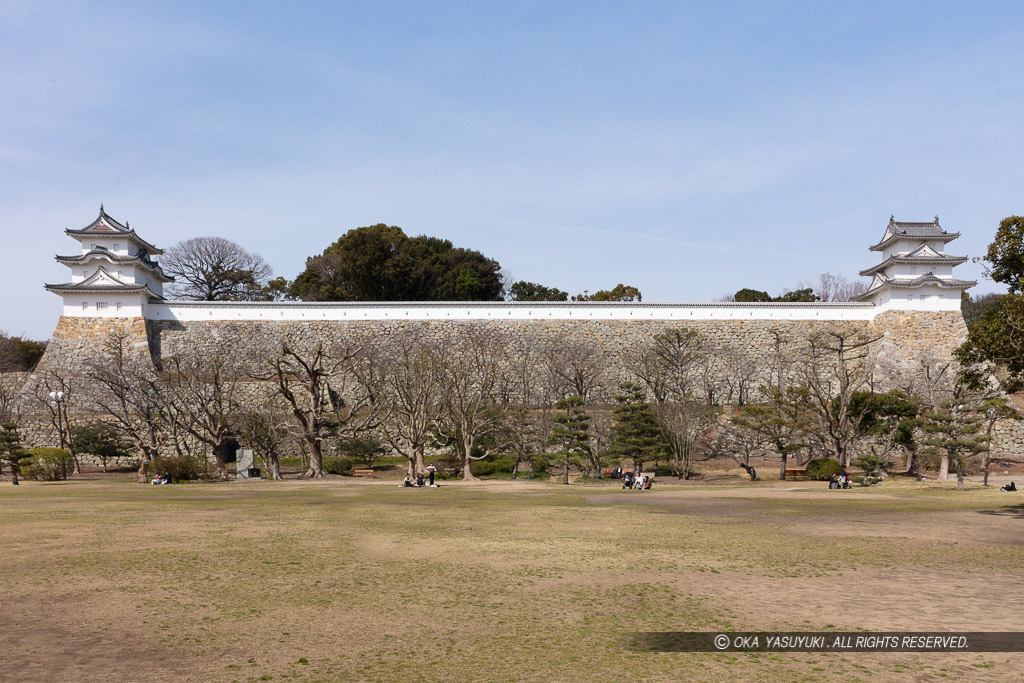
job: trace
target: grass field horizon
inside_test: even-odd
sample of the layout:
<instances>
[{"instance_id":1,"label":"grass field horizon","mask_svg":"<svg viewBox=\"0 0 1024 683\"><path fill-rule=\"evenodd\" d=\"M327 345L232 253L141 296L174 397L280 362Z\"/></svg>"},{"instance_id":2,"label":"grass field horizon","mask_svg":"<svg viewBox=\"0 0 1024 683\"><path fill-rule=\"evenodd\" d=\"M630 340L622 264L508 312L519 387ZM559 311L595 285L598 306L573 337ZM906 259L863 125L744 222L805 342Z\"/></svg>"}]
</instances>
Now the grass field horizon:
<instances>
[{"instance_id":1,"label":"grass field horizon","mask_svg":"<svg viewBox=\"0 0 1024 683\"><path fill-rule=\"evenodd\" d=\"M1024 504L994 487L957 492L945 482L893 482L868 489L829 492L820 483L774 482L756 486L684 486L629 493L612 484L585 486L522 480L447 484L438 489L404 489L388 483L349 480L207 483L155 487L135 484L125 477L94 477L64 482L0 487L0 643L0 678L7 680L767 680L1010 680L1019 677L1024 654L645 653L629 648L636 631L1018 631L1024 558Z\"/></svg>"}]
</instances>

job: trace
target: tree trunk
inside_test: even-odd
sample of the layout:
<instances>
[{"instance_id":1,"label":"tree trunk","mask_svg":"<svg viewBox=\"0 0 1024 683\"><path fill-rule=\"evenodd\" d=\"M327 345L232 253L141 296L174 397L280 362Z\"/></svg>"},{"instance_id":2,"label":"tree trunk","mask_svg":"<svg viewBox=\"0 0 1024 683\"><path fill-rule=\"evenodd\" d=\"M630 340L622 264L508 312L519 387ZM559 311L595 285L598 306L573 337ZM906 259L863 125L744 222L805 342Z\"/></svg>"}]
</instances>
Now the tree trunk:
<instances>
[{"instance_id":1,"label":"tree trunk","mask_svg":"<svg viewBox=\"0 0 1024 683\"><path fill-rule=\"evenodd\" d=\"M917 460L915 456L915 452L912 450L908 450L907 452L905 472L909 475L917 475Z\"/></svg>"},{"instance_id":2,"label":"tree trunk","mask_svg":"<svg viewBox=\"0 0 1024 683\"><path fill-rule=\"evenodd\" d=\"M983 484L987 488L988 484L989 475L991 459L990 452L986 452L984 461Z\"/></svg>"},{"instance_id":3,"label":"tree trunk","mask_svg":"<svg viewBox=\"0 0 1024 683\"><path fill-rule=\"evenodd\" d=\"M745 470L748 474L751 481L758 481L760 480L754 467L744 463L739 463Z\"/></svg>"},{"instance_id":4,"label":"tree trunk","mask_svg":"<svg viewBox=\"0 0 1024 683\"><path fill-rule=\"evenodd\" d=\"M223 480L228 479L228 473L226 459L227 444L221 439L213 448L217 477Z\"/></svg>"},{"instance_id":5,"label":"tree trunk","mask_svg":"<svg viewBox=\"0 0 1024 683\"><path fill-rule=\"evenodd\" d=\"M74 464L74 475L81 475L81 468L79 459L73 447L71 436L71 430L70 421L67 412L66 406L63 411L67 437L67 449L72 457Z\"/></svg>"},{"instance_id":6,"label":"tree trunk","mask_svg":"<svg viewBox=\"0 0 1024 683\"><path fill-rule=\"evenodd\" d=\"M309 447L310 455L308 469L302 476L312 478L323 478L324 474L323 470L322 449L321 442L317 440L307 441Z\"/></svg>"},{"instance_id":7,"label":"tree trunk","mask_svg":"<svg viewBox=\"0 0 1024 683\"><path fill-rule=\"evenodd\" d=\"M780 462L780 471L779 480L786 480L787 458L788 457L786 454L782 454Z\"/></svg>"},{"instance_id":8,"label":"tree trunk","mask_svg":"<svg viewBox=\"0 0 1024 683\"><path fill-rule=\"evenodd\" d=\"M464 466L463 479L465 481L475 481L479 479L473 475L471 471L473 440L472 438L464 438L463 441Z\"/></svg>"},{"instance_id":9,"label":"tree trunk","mask_svg":"<svg viewBox=\"0 0 1024 683\"><path fill-rule=\"evenodd\" d=\"M148 483L148 467L150 460L150 452L143 450L140 466L138 472L138 483Z\"/></svg>"},{"instance_id":10,"label":"tree trunk","mask_svg":"<svg viewBox=\"0 0 1024 683\"><path fill-rule=\"evenodd\" d=\"M568 485L569 483L569 467L570 467L568 454L567 453L566 458L564 473L564 479L563 484Z\"/></svg>"},{"instance_id":11,"label":"tree trunk","mask_svg":"<svg viewBox=\"0 0 1024 683\"><path fill-rule=\"evenodd\" d=\"M269 458L270 469L272 478L275 480L280 480L281 478L279 461L276 454L272 454Z\"/></svg>"},{"instance_id":12,"label":"tree trunk","mask_svg":"<svg viewBox=\"0 0 1024 683\"><path fill-rule=\"evenodd\" d=\"M960 460L956 459L955 467L957 476L957 490L964 490L964 485L963 466Z\"/></svg>"},{"instance_id":13,"label":"tree trunk","mask_svg":"<svg viewBox=\"0 0 1024 683\"><path fill-rule=\"evenodd\" d=\"M421 446L415 450L415 465L416 471L413 475L425 472L424 455L424 448Z\"/></svg>"},{"instance_id":14,"label":"tree trunk","mask_svg":"<svg viewBox=\"0 0 1024 683\"><path fill-rule=\"evenodd\" d=\"M949 455L943 455L941 459L939 473L939 480L945 480L949 479Z\"/></svg>"}]
</instances>

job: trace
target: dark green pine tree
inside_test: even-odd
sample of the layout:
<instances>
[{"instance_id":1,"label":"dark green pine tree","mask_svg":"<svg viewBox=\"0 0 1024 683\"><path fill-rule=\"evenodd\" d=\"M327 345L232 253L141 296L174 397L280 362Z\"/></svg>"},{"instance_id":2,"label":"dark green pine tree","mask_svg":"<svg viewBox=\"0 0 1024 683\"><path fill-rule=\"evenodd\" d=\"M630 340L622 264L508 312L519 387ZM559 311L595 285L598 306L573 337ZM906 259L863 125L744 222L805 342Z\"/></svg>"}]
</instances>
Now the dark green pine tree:
<instances>
[{"instance_id":1,"label":"dark green pine tree","mask_svg":"<svg viewBox=\"0 0 1024 683\"><path fill-rule=\"evenodd\" d=\"M979 414L972 406L952 401L923 416L920 421L920 426L927 436L921 441L927 448L924 453L942 455L948 459L943 469L948 469L948 465L953 465L957 474L957 490L964 490L964 482L963 478L966 459L983 452L987 449L985 438L979 435L983 422L983 414Z\"/></svg>"},{"instance_id":2,"label":"dark green pine tree","mask_svg":"<svg viewBox=\"0 0 1024 683\"><path fill-rule=\"evenodd\" d=\"M622 393L614 397L618 404L614 409L612 429L614 436L608 452L615 457L632 459L635 472L639 472L644 460L662 457L667 453L666 443L651 406L647 403L644 388L631 382L624 382L618 385Z\"/></svg>"},{"instance_id":3,"label":"dark green pine tree","mask_svg":"<svg viewBox=\"0 0 1024 683\"><path fill-rule=\"evenodd\" d=\"M2 423L0 427L0 464L5 464L9 466L12 472L13 484L18 486L19 482L18 476L21 472L20 465L22 461L32 457L29 453L21 447L20 439L17 430L17 425L13 423Z\"/></svg>"},{"instance_id":4,"label":"dark green pine tree","mask_svg":"<svg viewBox=\"0 0 1024 683\"><path fill-rule=\"evenodd\" d=\"M569 483L569 465L580 465L590 453L589 438L589 425L591 417L586 411L583 399L577 396L570 396L556 402L555 407L559 412L551 418L554 424L547 442L558 447L554 454L556 463L564 463L564 485Z\"/></svg>"}]
</instances>

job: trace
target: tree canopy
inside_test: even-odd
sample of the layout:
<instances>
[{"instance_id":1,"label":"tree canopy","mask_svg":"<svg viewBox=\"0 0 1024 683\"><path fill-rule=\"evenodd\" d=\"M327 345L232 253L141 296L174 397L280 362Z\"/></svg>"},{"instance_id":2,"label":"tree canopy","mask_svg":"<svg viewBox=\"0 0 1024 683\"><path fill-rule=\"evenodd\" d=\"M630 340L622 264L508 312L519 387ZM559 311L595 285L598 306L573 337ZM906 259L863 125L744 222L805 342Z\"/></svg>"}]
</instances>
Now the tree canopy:
<instances>
[{"instance_id":1,"label":"tree canopy","mask_svg":"<svg viewBox=\"0 0 1024 683\"><path fill-rule=\"evenodd\" d=\"M733 300L737 302L810 302L820 301L820 297L814 293L813 288L809 287L785 292L777 297L771 297L767 292L748 288L744 288L737 291L734 295Z\"/></svg>"},{"instance_id":2,"label":"tree canopy","mask_svg":"<svg viewBox=\"0 0 1024 683\"><path fill-rule=\"evenodd\" d=\"M0 330L0 372L15 371L29 371L34 368L45 351L46 347L46 342L33 341L16 336L9 336L4 332Z\"/></svg>"},{"instance_id":3,"label":"tree canopy","mask_svg":"<svg viewBox=\"0 0 1024 683\"><path fill-rule=\"evenodd\" d=\"M427 236L408 237L400 227L378 224L351 230L325 249L321 255L308 257L305 270L291 284L289 295L305 301L495 301L503 298L499 263L474 250L454 247L450 241Z\"/></svg>"},{"instance_id":4,"label":"tree canopy","mask_svg":"<svg viewBox=\"0 0 1024 683\"><path fill-rule=\"evenodd\" d=\"M169 295L180 298L204 301L233 300L261 300L267 298L264 289L272 270L259 254L251 253L232 241L219 237L197 237L180 242L167 249L160 263L163 270L175 278L175 282L167 285Z\"/></svg>"},{"instance_id":5,"label":"tree canopy","mask_svg":"<svg viewBox=\"0 0 1024 683\"><path fill-rule=\"evenodd\" d=\"M568 301L568 293L555 288L550 288L536 283L524 281L517 281L510 286L508 292L512 301L532 302L541 301Z\"/></svg>"},{"instance_id":6,"label":"tree canopy","mask_svg":"<svg viewBox=\"0 0 1024 683\"><path fill-rule=\"evenodd\" d=\"M1018 294L1024 292L1024 217L1015 215L1004 218L1000 223L995 237L983 259L988 265L986 274L993 280L1006 285L1011 293Z\"/></svg>"},{"instance_id":7,"label":"tree canopy","mask_svg":"<svg viewBox=\"0 0 1024 683\"><path fill-rule=\"evenodd\" d=\"M584 301L607 302L615 301L620 302L638 302L642 301L642 295L639 289L633 286L625 285L620 283L610 290L600 290L591 295L586 292L572 297L572 301Z\"/></svg>"},{"instance_id":8,"label":"tree canopy","mask_svg":"<svg viewBox=\"0 0 1024 683\"><path fill-rule=\"evenodd\" d=\"M1009 294L978 298L978 306L963 305L965 316L970 318L968 340L956 350L955 356L962 369L962 379L975 389L987 382L988 372L984 367L986 363L994 364L1005 370L999 376L1004 389L1014 392L1024 387L1024 340L1020 333L1024 328L1024 227L1024 217L1010 216L1001 221L995 239L990 245L984 260L989 264L986 274L994 280L1007 285L1010 290Z\"/></svg>"},{"instance_id":9,"label":"tree canopy","mask_svg":"<svg viewBox=\"0 0 1024 683\"><path fill-rule=\"evenodd\" d=\"M737 291L734 296L734 301L739 302L767 302L771 301L771 297L767 292L748 288L744 288Z\"/></svg>"}]
</instances>

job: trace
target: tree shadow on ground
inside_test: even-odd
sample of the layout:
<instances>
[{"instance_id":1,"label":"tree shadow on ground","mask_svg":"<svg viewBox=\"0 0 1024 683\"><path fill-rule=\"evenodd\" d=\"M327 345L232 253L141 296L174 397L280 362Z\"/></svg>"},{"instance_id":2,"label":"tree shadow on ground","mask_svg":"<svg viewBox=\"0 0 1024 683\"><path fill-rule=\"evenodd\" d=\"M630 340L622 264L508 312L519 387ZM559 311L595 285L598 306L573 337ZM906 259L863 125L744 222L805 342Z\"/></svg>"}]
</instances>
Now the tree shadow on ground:
<instances>
[{"instance_id":1,"label":"tree shadow on ground","mask_svg":"<svg viewBox=\"0 0 1024 683\"><path fill-rule=\"evenodd\" d=\"M1005 506L999 509L978 511L981 514L996 516L1003 516L1012 517L1020 519L1024 519L1024 504L1017 504L1019 505Z\"/></svg>"}]
</instances>

